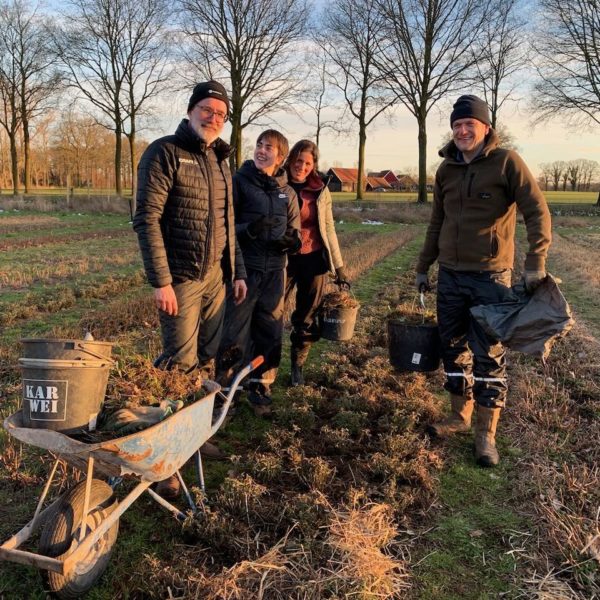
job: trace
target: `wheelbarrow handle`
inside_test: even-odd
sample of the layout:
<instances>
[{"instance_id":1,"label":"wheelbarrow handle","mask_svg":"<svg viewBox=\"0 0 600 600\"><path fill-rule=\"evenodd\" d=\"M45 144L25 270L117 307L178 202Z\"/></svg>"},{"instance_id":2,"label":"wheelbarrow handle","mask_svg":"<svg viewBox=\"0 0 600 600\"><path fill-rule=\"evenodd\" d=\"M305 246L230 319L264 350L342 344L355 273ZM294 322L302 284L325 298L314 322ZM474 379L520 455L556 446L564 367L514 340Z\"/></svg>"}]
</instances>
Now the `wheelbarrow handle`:
<instances>
[{"instance_id":1,"label":"wheelbarrow handle","mask_svg":"<svg viewBox=\"0 0 600 600\"><path fill-rule=\"evenodd\" d=\"M264 363L264 356L260 355L255 358L238 372L230 385L228 394L225 397L226 399L221 409L221 411L217 419L211 429L211 438L220 427L226 416L230 405L241 381L251 372Z\"/></svg>"}]
</instances>

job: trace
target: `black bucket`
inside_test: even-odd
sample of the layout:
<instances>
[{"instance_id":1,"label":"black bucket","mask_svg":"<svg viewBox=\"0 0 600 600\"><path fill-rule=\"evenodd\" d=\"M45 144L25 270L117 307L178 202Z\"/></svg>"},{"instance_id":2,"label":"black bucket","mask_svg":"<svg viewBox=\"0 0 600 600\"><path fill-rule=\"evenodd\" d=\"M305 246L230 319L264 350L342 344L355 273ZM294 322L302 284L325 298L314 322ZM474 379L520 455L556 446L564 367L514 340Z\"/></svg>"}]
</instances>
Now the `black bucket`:
<instances>
[{"instance_id":1,"label":"black bucket","mask_svg":"<svg viewBox=\"0 0 600 600\"><path fill-rule=\"evenodd\" d=\"M396 369L403 371L415 371L420 372L435 371L439 366L441 344L437 324L408 325L399 320L389 319L388 324L388 346L390 362Z\"/></svg>"},{"instance_id":2,"label":"black bucket","mask_svg":"<svg viewBox=\"0 0 600 600\"><path fill-rule=\"evenodd\" d=\"M33 358L22 358L18 360L22 372L23 426L33 428L48 429L68 434L77 434L95 429L98 415L103 405L111 363L110 359L98 360L64 360Z\"/></svg>"},{"instance_id":3,"label":"black bucket","mask_svg":"<svg viewBox=\"0 0 600 600\"><path fill-rule=\"evenodd\" d=\"M333 341L348 341L353 337L359 307L358 303L356 306L348 307L330 307L324 308L320 316L321 326L321 336L325 339Z\"/></svg>"},{"instance_id":4,"label":"black bucket","mask_svg":"<svg viewBox=\"0 0 600 600\"><path fill-rule=\"evenodd\" d=\"M88 340L56 339L28 338L20 340L23 346L23 357L27 358L44 359L75 360L88 360L92 359L101 360L110 360L111 356L112 344L107 342Z\"/></svg>"}]
</instances>

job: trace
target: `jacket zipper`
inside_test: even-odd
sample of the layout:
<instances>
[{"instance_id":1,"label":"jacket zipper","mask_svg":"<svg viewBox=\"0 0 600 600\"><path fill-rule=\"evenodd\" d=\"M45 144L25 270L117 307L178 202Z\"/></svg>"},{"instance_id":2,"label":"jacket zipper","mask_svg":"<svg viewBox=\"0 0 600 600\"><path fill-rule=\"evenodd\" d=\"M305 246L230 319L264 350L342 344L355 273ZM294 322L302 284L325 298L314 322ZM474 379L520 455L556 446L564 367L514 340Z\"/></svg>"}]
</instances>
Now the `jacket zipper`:
<instances>
[{"instance_id":1,"label":"jacket zipper","mask_svg":"<svg viewBox=\"0 0 600 600\"><path fill-rule=\"evenodd\" d=\"M205 248L200 274L200 279L203 279L206 275L210 244L214 241L212 240L213 232L213 225L212 221L213 211L213 189L212 174L206 153L209 149L207 147L202 157L202 161L206 170L206 178L208 185L208 206L209 206L207 222L207 232Z\"/></svg>"},{"instance_id":2,"label":"jacket zipper","mask_svg":"<svg viewBox=\"0 0 600 600\"><path fill-rule=\"evenodd\" d=\"M456 228L456 240L455 249L456 263L458 266L459 260L459 225L462 219L463 203L463 191L465 187L465 180L468 174L469 169L468 164L463 175L463 181L461 185L460 192L460 196L459 213Z\"/></svg>"}]
</instances>

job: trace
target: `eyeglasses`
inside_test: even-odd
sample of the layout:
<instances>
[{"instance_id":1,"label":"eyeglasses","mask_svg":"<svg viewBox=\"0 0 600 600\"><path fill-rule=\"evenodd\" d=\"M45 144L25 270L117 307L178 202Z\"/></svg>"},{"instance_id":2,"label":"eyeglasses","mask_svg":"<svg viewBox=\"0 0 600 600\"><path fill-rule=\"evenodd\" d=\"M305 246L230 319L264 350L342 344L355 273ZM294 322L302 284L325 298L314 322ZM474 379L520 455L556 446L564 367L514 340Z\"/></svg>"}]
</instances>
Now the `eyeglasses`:
<instances>
[{"instance_id":1,"label":"eyeglasses","mask_svg":"<svg viewBox=\"0 0 600 600\"><path fill-rule=\"evenodd\" d=\"M209 107L197 104L196 107L199 111L202 118L209 119L214 116L216 123L223 123L227 121L229 117L226 113L219 111L215 111Z\"/></svg>"}]
</instances>

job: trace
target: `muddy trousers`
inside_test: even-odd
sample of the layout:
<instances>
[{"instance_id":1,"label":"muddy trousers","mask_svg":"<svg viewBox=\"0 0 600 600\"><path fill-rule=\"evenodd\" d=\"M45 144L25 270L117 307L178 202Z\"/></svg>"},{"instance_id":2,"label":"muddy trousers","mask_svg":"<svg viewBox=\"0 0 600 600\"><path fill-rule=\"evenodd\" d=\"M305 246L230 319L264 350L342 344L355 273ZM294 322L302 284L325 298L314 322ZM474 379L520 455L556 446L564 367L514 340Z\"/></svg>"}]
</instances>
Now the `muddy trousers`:
<instances>
[{"instance_id":1,"label":"muddy trousers","mask_svg":"<svg viewBox=\"0 0 600 600\"><path fill-rule=\"evenodd\" d=\"M328 283L327 266L321 250L309 254L292 256L287 267L287 276L285 292L285 298L286 304L295 289L295 308L291 316L292 331L290 337L292 362L301 366L305 364L311 345L320 339L320 327L318 321L318 315Z\"/></svg>"},{"instance_id":2,"label":"muddy trousers","mask_svg":"<svg viewBox=\"0 0 600 600\"><path fill-rule=\"evenodd\" d=\"M228 286L224 330L217 358L217 372L223 372L223 362L226 356L237 354L240 358L236 363L227 365L228 371L236 371L256 356L263 355L266 361L252 373L246 381L249 389L258 391L263 395L269 395L271 385L275 379L281 358L283 329L284 287L285 273L283 269L274 271L263 272L247 268L247 296L243 303L236 306L233 300L232 286Z\"/></svg>"},{"instance_id":3,"label":"muddy trousers","mask_svg":"<svg viewBox=\"0 0 600 600\"><path fill-rule=\"evenodd\" d=\"M502 302L510 299L511 270L497 272L462 272L440 267L438 280L437 311L446 381L445 387L450 393L465 396L473 395L479 405L490 408L503 407L505 403L507 390L505 350L501 343L487 335L470 315L470 308L477 305Z\"/></svg>"},{"instance_id":4,"label":"muddy trousers","mask_svg":"<svg viewBox=\"0 0 600 600\"><path fill-rule=\"evenodd\" d=\"M169 315L163 311L159 311L163 347L163 351L154 364L158 368L169 369L177 368L189 374L196 369L208 368L217 353L221 336L225 309L225 287L222 270L220 263L215 263L202 281L187 280L173 285L178 305L178 314L174 316Z\"/></svg>"}]
</instances>

